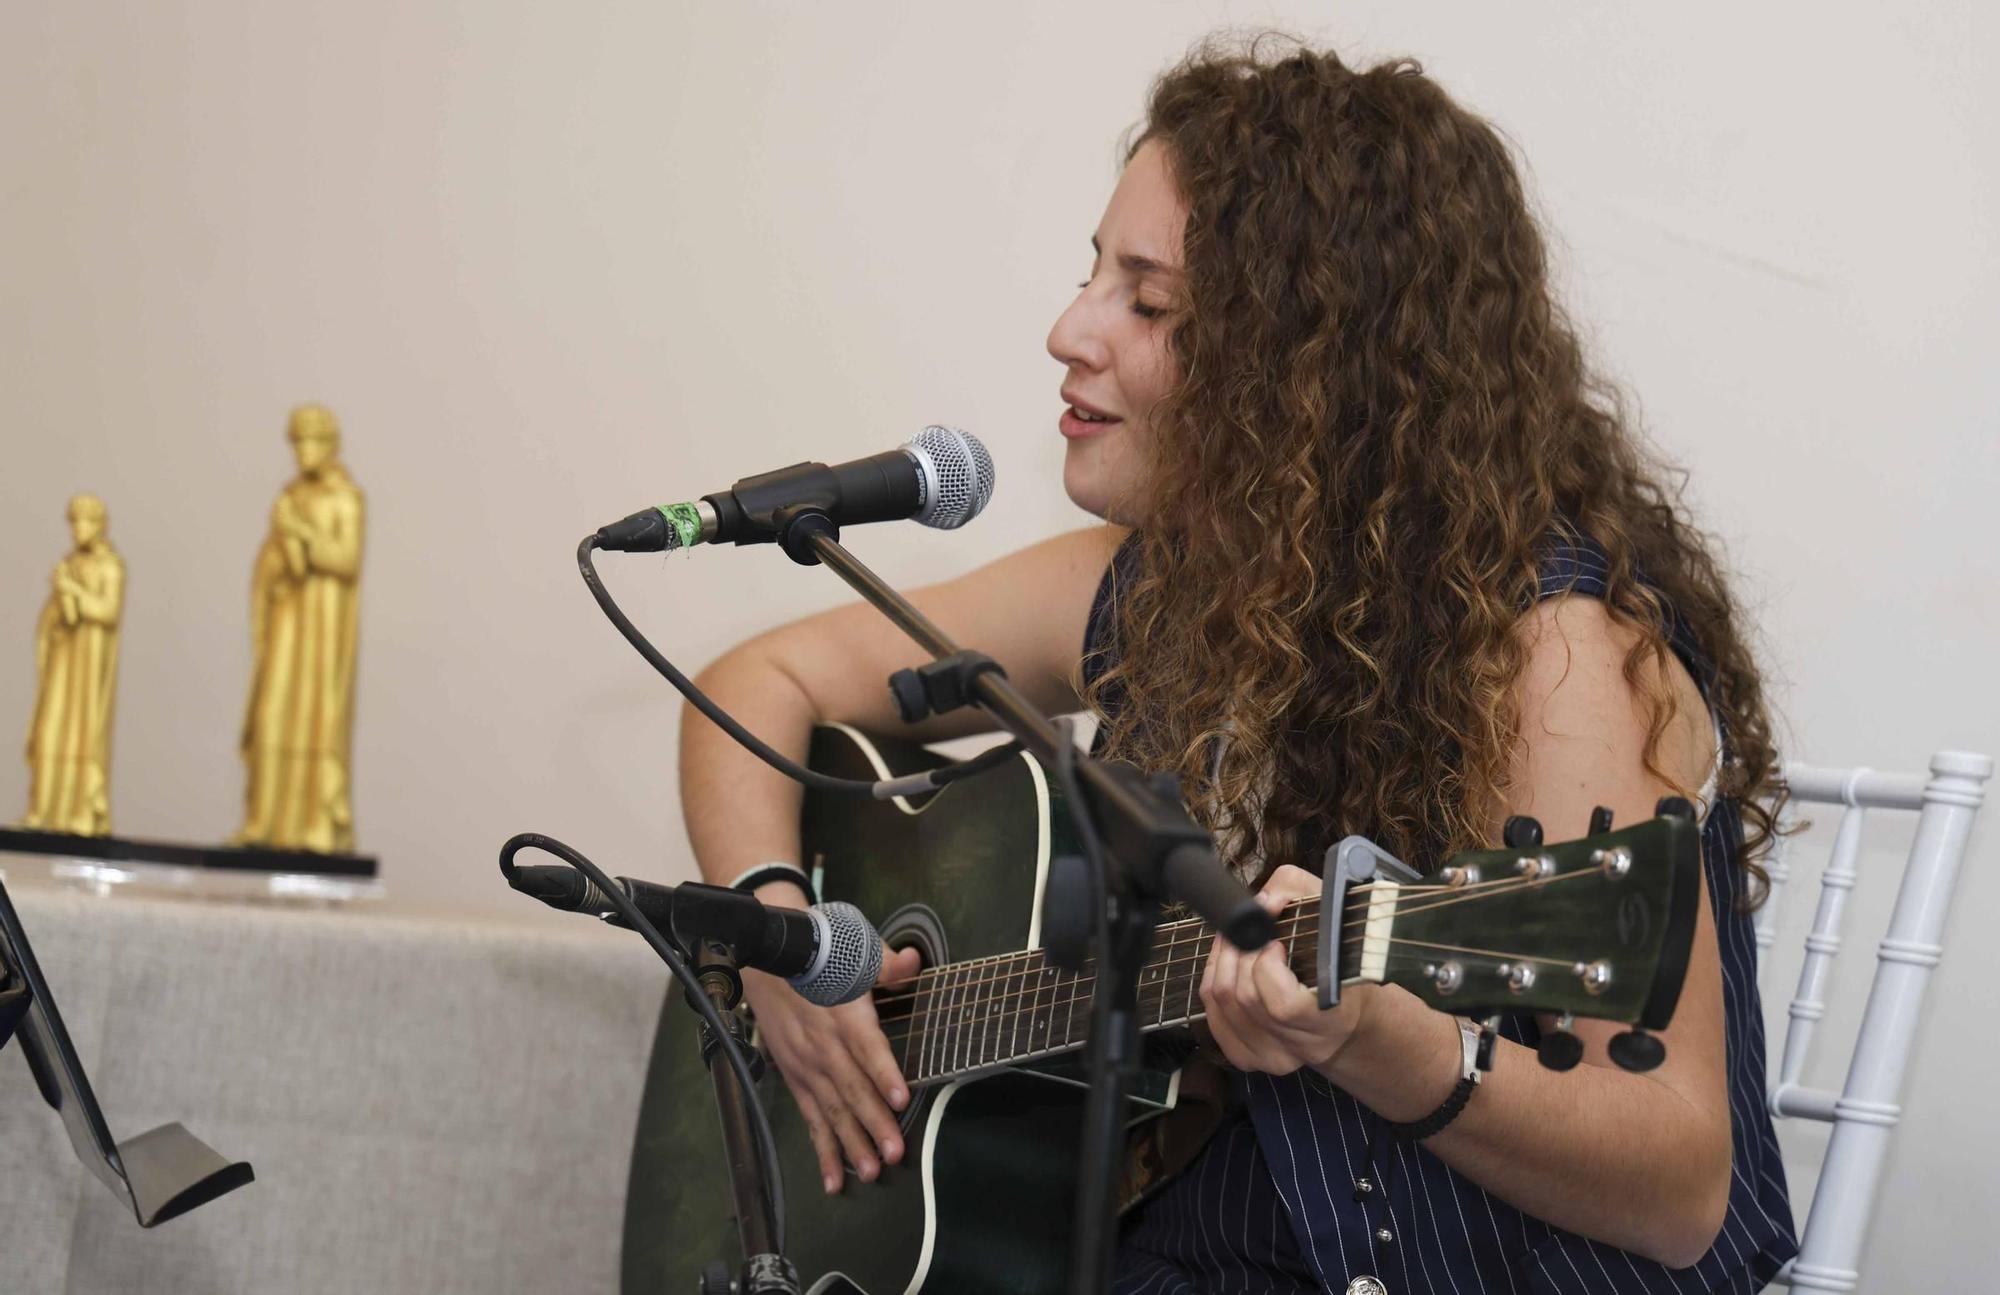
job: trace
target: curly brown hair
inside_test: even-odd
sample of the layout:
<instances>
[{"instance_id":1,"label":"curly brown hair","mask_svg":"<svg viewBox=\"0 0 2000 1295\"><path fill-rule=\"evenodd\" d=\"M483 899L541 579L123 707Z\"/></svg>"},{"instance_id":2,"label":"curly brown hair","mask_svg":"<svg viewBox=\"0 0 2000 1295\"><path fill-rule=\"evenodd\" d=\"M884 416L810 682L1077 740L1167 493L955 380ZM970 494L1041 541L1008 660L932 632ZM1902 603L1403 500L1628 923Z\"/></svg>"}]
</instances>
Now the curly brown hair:
<instances>
[{"instance_id":1,"label":"curly brown hair","mask_svg":"<svg viewBox=\"0 0 2000 1295\"><path fill-rule=\"evenodd\" d=\"M1586 535L1609 557L1607 608L1639 634L1624 673L1652 707L1645 766L1665 782L1656 754L1675 707L1666 685L1670 616L1679 614L1716 669L1708 691L1730 740L1718 794L1738 798L1745 825L1744 865L1759 883L1779 788L1762 682L1711 542L1692 526L1679 501L1680 477L1644 452L1614 389L1587 370L1577 336L1551 294L1543 242L1502 138L1405 59L1353 70L1332 53L1271 37L1209 40L1157 80L1128 157L1158 139L1188 211L1181 280L1169 330L1181 377L1151 414L1154 440L1136 577L1120 590L1108 669L1091 683L1089 698L1109 713L1108 752L1181 776L1191 804L1238 866L1304 864L1344 832L1361 831L1426 869L1457 848L1492 845L1517 735L1512 690L1526 655L1517 631L1553 536Z\"/></svg>"}]
</instances>

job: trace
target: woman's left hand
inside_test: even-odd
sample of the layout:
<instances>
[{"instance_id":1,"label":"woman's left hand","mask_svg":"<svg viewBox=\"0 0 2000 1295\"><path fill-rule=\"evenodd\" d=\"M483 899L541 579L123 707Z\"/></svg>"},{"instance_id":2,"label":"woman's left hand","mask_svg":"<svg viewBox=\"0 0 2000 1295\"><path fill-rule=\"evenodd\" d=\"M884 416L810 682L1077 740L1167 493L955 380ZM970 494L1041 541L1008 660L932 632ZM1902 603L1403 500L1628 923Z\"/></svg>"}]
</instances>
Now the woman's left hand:
<instances>
[{"instance_id":1,"label":"woman's left hand","mask_svg":"<svg viewBox=\"0 0 2000 1295\"><path fill-rule=\"evenodd\" d=\"M1301 983L1289 967L1286 942L1276 939L1254 954L1244 954L1218 936L1199 989L1209 1027L1228 1061L1239 1069L1284 1075L1308 1065L1321 1070L1334 1060L1360 1027L1372 985L1356 985L1343 989L1338 1007L1322 1011L1315 992ZM1319 896L1323 881L1302 868L1287 864L1276 870L1256 899L1276 917L1294 900Z\"/></svg>"}]
</instances>

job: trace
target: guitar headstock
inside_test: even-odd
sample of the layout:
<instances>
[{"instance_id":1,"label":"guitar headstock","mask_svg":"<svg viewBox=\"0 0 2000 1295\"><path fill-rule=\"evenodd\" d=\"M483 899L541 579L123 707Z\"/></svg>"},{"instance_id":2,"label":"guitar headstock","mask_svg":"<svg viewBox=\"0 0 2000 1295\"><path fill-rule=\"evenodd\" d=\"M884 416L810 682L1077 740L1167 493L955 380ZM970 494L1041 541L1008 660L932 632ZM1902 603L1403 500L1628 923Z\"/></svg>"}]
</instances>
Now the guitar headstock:
<instances>
[{"instance_id":1,"label":"guitar headstock","mask_svg":"<svg viewBox=\"0 0 2000 1295\"><path fill-rule=\"evenodd\" d=\"M1339 965L1343 975L1403 986L1435 1008L1465 1016L1527 1011L1619 1021L1639 1028L1615 1042L1614 1056L1632 1068L1649 1068L1664 1054L1644 1030L1662 1029L1670 1022L1688 963L1699 892L1699 830L1685 801L1664 800L1656 817L1633 826L1545 846L1532 820L1511 820L1505 849L1462 852L1420 883L1377 880L1345 887ZM1608 825L1602 810L1592 826Z\"/></svg>"}]
</instances>

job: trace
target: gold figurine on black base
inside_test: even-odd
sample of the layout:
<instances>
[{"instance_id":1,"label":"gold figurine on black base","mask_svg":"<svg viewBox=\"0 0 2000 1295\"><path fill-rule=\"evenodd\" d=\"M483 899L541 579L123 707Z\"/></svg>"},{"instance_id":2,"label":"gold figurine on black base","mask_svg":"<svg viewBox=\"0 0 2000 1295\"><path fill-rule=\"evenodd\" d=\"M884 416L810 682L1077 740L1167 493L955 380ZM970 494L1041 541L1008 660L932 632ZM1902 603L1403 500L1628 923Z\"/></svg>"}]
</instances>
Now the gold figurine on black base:
<instances>
[{"instance_id":1,"label":"gold figurine on black base","mask_svg":"<svg viewBox=\"0 0 2000 1295\"><path fill-rule=\"evenodd\" d=\"M75 548L56 566L35 635L38 693L25 750L30 773L29 810L18 826L27 830L97 836L110 832L110 753L124 579L124 565L108 539L106 506L95 496L80 493L69 501L68 517Z\"/></svg>"},{"instance_id":2,"label":"gold figurine on black base","mask_svg":"<svg viewBox=\"0 0 2000 1295\"><path fill-rule=\"evenodd\" d=\"M244 822L231 844L346 854L353 848L350 772L357 647L358 584L364 532L364 497L337 459L340 429L332 411L310 403L292 411L288 433L300 470L271 510L271 528L254 567L251 608L254 672L239 744L247 772Z\"/></svg>"}]
</instances>

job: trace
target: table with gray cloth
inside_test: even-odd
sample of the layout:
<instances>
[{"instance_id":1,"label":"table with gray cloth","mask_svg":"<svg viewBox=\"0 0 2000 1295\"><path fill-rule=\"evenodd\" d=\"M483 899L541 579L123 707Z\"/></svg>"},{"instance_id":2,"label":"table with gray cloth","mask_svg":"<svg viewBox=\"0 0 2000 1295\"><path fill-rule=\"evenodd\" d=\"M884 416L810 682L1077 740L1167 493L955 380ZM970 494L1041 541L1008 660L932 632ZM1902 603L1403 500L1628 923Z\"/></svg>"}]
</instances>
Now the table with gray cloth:
<instances>
[{"instance_id":1,"label":"table with gray cloth","mask_svg":"<svg viewBox=\"0 0 2000 1295\"><path fill-rule=\"evenodd\" d=\"M615 1292L629 1152L667 973L638 938L578 920L577 929L382 913L363 906L337 911L67 893L14 881L8 888L117 1139L175 1120L229 1158L253 1163L256 1182L149 1231L78 1163L57 1115L43 1103L17 1043L0 1050L0 1292L10 1295L413 1293Z\"/></svg>"}]
</instances>

